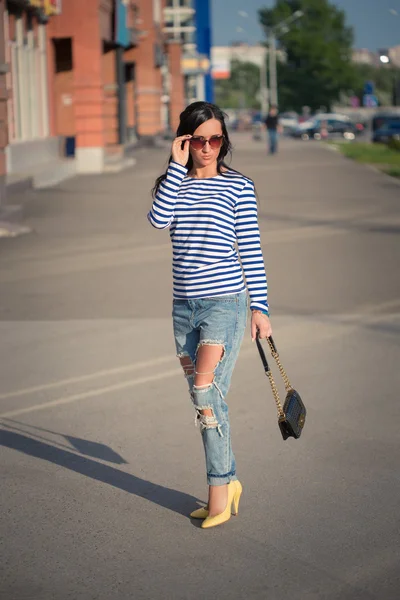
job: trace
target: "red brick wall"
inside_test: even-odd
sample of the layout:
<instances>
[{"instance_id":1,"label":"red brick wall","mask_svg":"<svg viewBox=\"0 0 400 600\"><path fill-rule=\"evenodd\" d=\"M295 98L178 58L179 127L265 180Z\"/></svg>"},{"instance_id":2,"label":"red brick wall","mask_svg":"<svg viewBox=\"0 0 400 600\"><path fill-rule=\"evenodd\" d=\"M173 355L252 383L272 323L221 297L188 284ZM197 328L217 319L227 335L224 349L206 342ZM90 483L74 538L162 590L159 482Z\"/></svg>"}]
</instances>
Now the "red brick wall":
<instances>
[{"instance_id":1,"label":"red brick wall","mask_svg":"<svg viewBox=\"0 0 400 600\"><path fill-rule=\"evenodd\" d=\"M116 54L115 50L111 50L102 55L103 69L104 97L104 119L105 141L107 146L111 145L118 144L118 91L116 85L116 80L117 76L116 71Z\"/></svg>"},{"instance_id":2,"label":"red brick wall","mask_svg":"<svg viewBox=\"0 0 400 600\"><path fill-rule=\"evenodd\" d=\"M141 28L144 32L140 39L139 46L126 53L126 59L136 63L137 118L138 118L137 128L140 136L154 136L162 131L161 117L162 78L160 68L155 67L154 46L157 40L162 45L162 38L160 34L158 37L154 25L153 2L149 0L140 0L138 3L140 12L139 16L141 20Z\"/></svg>"},{"instance_id":3,"label":"red brick wall","mask_svg":"<svg viewBox=\"0 0 400 600\"><path fill-rule=\"evenodd\" d=\"M62 14L51 18L49 25L49 38L71 37L73 46L73 100L77 147L102 147L115 142L116 123L112 123L114 111L114 99L103 86L108 83L111 68L112 56L103 55L103 40L111 38L112 11L113 5L113 0L69 0L63 3Z\"/></svg>"},{"instance_id":4,"label":"red brick wall","mask_svg":"<svg viewBox=\"0 0 400 600\"><path fill-rule=\"evenodd\" d=\"M179 122L179 116L184 108L184 80L181 68L182 47L179 42L170 42L168 45L168 52L170 75L170 121L172 130L176 132Z\"/></svg>"}]
</instances>

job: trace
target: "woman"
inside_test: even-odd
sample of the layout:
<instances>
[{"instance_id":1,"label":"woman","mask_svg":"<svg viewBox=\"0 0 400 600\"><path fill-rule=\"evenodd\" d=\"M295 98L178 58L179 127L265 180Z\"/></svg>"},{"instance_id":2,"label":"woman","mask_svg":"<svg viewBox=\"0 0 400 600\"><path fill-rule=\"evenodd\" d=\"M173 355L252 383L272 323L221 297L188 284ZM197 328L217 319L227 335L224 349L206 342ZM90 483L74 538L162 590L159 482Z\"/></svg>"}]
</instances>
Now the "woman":
<instances>
[{"instance_id":1,"label":"woman","mask_svg":"<svg viewBox=\"0 0 400 600\"><path fill-rule=\"evenodd\" d=\"M157 179L153 192L154 203L148 217L151 224L158 229L169 228L173 247L173 323L177 354L186 376L204 444L209 492L207 507L195 510L190 517L204 519L202 527L207 529L230 519L232 504L236 515L242 488L236 476L235 458L232 451L226 395L245 330L247 317L247 294L236 245L239 251L250 297L251 321L251 333L253 342L258 331L261 339L271 335L267 297L267 285L257 218L257 206L253 182L238 172L228 167L224 160L231 147L223 113L217 106L204 102L194 102L182 112L167 171Z\"/></svg>"}]
</instances>

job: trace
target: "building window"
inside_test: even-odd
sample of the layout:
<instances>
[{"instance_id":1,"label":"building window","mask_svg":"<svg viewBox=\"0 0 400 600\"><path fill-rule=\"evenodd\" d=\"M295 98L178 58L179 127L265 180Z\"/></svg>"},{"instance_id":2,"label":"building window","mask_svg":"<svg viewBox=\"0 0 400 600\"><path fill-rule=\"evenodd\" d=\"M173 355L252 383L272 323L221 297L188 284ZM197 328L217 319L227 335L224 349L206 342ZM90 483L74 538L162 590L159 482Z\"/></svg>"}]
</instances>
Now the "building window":
<instances>
[{"instance_id":1,"label":"building window","mask_svg":"<svg viewBox=\"0 0 400 600\"><path fill-rule=\"evenodd\" d=\"M8 21L8 14L5 13L5 32L7 57L10 63L10 72L7 82L10 98L8 105L8 117L10 142L25 141L49 136L47 69L45 25L39 25L35 31L29 18L25 21L19 16L15 21L15 40L10 39Z\"/></svg>"}]
</instances>

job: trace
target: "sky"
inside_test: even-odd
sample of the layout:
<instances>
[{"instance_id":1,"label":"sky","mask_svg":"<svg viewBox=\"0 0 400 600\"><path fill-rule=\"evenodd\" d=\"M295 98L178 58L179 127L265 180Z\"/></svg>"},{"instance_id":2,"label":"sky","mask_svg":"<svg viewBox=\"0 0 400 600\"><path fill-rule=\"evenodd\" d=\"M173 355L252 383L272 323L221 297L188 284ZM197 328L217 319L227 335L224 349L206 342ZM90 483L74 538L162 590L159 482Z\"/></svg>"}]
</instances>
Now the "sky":
<instances>
[{"instance_id":1,"label":"sky","mask_svg":"<svg viewBox=\"0 0 400 600\"><path fill-rule=\"evenodd\" d=\"M400 45L400 0L331 0L332 3L345 10L348 24L353 26L355 35L354 48L367 48L373 51L393 46ZM211 0L212 12L213 44L220 46L230 45L232 41L239 41L254 44L264 39L263 33L258 23L258 9L265 7L270 7L275 4L274 0ZM248 13L248 17L239 15L239 11ZM392 14L390 10L397 11L397 16ZM238 33L237 29L242 27L243 31Z\"/></svg>"}]
</instances>

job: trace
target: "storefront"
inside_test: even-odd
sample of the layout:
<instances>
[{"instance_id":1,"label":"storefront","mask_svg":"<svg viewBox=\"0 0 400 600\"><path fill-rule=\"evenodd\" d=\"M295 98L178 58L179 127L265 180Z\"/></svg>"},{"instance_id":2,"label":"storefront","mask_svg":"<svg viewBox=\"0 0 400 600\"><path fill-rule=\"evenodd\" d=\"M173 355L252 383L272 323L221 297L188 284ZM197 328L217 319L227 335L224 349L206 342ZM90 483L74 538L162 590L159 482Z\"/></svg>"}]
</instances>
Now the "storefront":
<instances>
[{"instance_id":1,"label":"storefront","mask_svg":"<svg viewBox=\"0 0 400 600\"><path fill-rule=\"evenodd\" d=\"M49 95L47 55L47 38L46 31L48 19L60 11L60 0L7 0L4 22L4 33L6 58L9 68L6 78L7 95L8 139L10 145L7 149L7 169L8 173L20 171L30 166L36 160L47 159L47 150L40 141L50 137L49 116ZM41 157L42 147L45 153ZM38 142L33 147L31 142Z\"/></svg>"},{"instance_id":2,"label":"storefront","mask_svg":"<svg viewBox=\"0 0 400 600\"><path fill-rule=\"evenodd\" d=\"M7 78L9 139L10 143L49 137L49 111L48 100L46 23L49 17L59 11L59 0L32 0L28 2L17 0L8 0L5 21L6 62L11 66Z\"/></svg>"}]
</instances>

